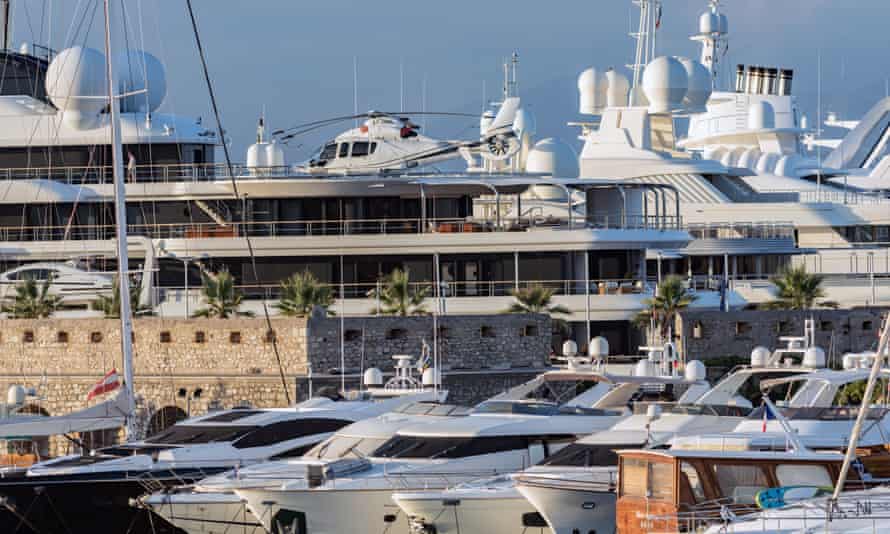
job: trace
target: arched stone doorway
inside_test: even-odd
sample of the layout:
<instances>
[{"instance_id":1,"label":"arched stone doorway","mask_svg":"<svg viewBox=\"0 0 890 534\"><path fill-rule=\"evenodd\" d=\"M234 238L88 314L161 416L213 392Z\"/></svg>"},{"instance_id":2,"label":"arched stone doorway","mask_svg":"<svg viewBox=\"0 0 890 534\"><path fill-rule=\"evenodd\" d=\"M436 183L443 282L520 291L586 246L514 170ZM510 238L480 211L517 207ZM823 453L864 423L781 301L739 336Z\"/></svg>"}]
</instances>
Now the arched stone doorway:
<instances>
[{"instance_id":1,"label":"arched stone doorway","mask_svg":"<svg viewBox=\"0 0 890 534\"><path fill-rule=\"evenodd\" d=\"M187 415L182 409L176 406L166 406L155 412L150 418L148 428L148 436L152 436L165 430L179 421L186 419Z\"/></svg>"}]
</instances>

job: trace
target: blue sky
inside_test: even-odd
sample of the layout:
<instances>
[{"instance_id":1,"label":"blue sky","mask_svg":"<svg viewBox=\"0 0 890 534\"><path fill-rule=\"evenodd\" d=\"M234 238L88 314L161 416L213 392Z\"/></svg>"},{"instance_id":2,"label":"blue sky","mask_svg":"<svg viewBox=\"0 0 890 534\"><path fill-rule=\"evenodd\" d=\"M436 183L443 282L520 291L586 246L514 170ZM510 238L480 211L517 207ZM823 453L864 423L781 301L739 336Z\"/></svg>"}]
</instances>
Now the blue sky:
<instances>
[{"instance_id":1,"label":"blue sky","mask_svg":"<svg viewBox=\"0 0 890 534\"><path fill-rule=\"evenodd\" d=\"M375 2L351 0L193 0L227 130L232 138L233 157L240 161L254 134L255 119L264 108L272 128L353 113L353 59L358 63L359 110L400 108L399 64L404 66L406 108L420 108L425 77L427 110L479 112L485 80L489 97L495 97L501 86L501 63L514 49L521 55L520 94L537 115L539 136L556 136L571 141L575 132L564 123L578 119L575 78L585 67L623 66L633 55L633 41L626 35L637 13L628 0L487 1L455 0L440 2L390 0ZM885 81L890 75L890 40L885 24L890 18L890 1L877 0L723 0L723 10L730 19L730 49L725 63L731 71L737 62L795 68L794 92L814 124L817 88L817 58L821 49L823 110L834 110L846 117L857 117L885 93ZM167 66L168 82L167 111L209 118L209 105L183 0L126 0L132 39L159 57ZM69 29L73 15L91 11L94 1L13 0L13 42L46 42L56 49L72 44ZM706 0L666 0L658 53L698 57L697 45L689 40ZM428 120L428 134L446 137L474 133L475 120ZM304 138L304 147L288 149L289 161L301 159L308 149L337 133L337 128ZM97 11L86 43L100 48L102 22Z\"/></svg>"}]
</instances>

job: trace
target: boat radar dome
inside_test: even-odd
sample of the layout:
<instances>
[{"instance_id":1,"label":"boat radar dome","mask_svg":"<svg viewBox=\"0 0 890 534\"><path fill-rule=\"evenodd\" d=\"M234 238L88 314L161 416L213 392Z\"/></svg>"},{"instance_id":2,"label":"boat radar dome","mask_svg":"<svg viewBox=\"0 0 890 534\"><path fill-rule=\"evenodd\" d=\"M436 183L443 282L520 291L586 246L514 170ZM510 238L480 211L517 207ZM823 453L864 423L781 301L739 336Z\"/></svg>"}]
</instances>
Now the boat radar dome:
<instances>
[{"instance_id":1,"label":"boat radar dome","mask_svg":"<svg viewBox=\"0 0 890 534\"><path fill-rule=\"evenodd\" d=\"M578 156L574 149L566 143L555 138L546 138L536 143L528 155L526 166L526 172L547 174L559 178L577 178L579 174L579 167Z\"/></svg>"},{"instance_id":2,"label":"boat radar dome","mask_svg":"<svg viewBox=\"0 0 890 534\"><path fill-rule=\"evenodd\" d=\"M383 375L380 369L372 367L366 370L363 375L363 382L366 387L378 387L383 385Z\"/></svg>"},{"instance_id":3,"label":"boat radar dome","mask_svg":"<svg viewBox=\"0 0 890 534\"><path fill-rule=\"evenodd\" d=\"M691 382L706 380L707 374L705 365L700 360L693 360L688 362L687 362L684 374L685 380Z\"/></svg>"},{"instance_id":4,"label":"boat radar dome","mask_svg":"<svg viewBox=\"0 0 890 534\"><path fill-rule=\"evenodd\" d=\"M803 367L818 369L819 368L824 368L826 364L826 358L824 350L819 347L812 346L807 349L806 350L803 357L802 364Z\"/></svg>"},{"instance_id":5,"label":"boat radar dome","mask_svg":"<svg viewBox=\"0 0 890 534\"><path fill-rule=\"evenodd\" d=\"M594 115L600 114L607 104L608 82L604 73L594 68L585 69L579 76L578 81L578 88L580 96L580 107L579 111L581 114Z\"/></svg>"},{"instance_id":6,"label":"boat radar dome","mask_svg":"<svg viewBox=\"0 0 890 534\"><path fill-rule=\"evenodd\" d=\"M775 111L773 107L769 102L762 100L758 100L751 103L748 110L747 127L752 130L770 129L775 127Z\"/></svg>"},{"instance_id":7,"label":"boat radar dome","mask_svg":"<svg viewBox=\"0 0 890 534\"><path fill-rule=\"evenodd\" d=\"M127 50L122 52L115 57L115 75L117 79L117 91L121 94L139 92L121 99L121 111L125 113L148 113L156 111L164 101L167 90L167 84L165 70L160 60L156 57L146 52L139 50Z\"/></svg>"},{"instance_id":8,"label":"boat radar dome","mask_svg":"<svg viewBox=\"0 0 890 534\"><path fill-rule=\"evenodd\" d=\"M601 336L598 336L591 339L589 343L588 354L592 358L597 359L601 359L609 355L609 344L606 338Z\"/></svg>"},{"instance_id":9,"label":"boat radar dome","mask_svg":"<svg viewBox=\"0 0 890 534\"><path fill-rule=\"evenodd\" d=\"M711 95L712 89L712 81L711 74L708 69L700 62L684 57L685 58L678 58L686 71L688 80L688 89L683 102L687 110L691 113L699 113L707 111L706 105Z\"/></svg>"},{"instance_id":10,"label":"boat radar dome","mask_svg":"<svg viewBox=\"0 0 890 534\"><path fill-rule=\"evenodd\" d=\"M574 357L577 355L578 351L577 343L572 340L566 340L562 346L562 352L564 356L569 357Z\"/></svg>"},{"instance_id":11,"label":"boat radar dome","mask_svg":"<svg viewBox=\"0 0 890 534\"><path fill-rule=\"evenodd\" d=\"M767 364L771 356L770 350L762 346L757 346L752 350L750 358L750 363L751 367L765 367Z\"/></svg>"},{"instance_id":12,"label":"boat radar dome","mask_svg":"<svg viewBox=\"0 0 890 534\"><path fill-rule=\"evenodd\" d=\"M50 63L47 69L45 81L47 93L54 106L59 109L65 122L77 129L89 129L97 126L100 113L107 103L106 99L108 91L106 85L106 63L104 54L94 49L77 46L60 51Z\"/></svg>"},{"instance_id":13,"label":"boat radar dome","mask_svg":"<svg viewBox=\"0 0 890 534\"><path fill-rule=\"evenodd\" d=\"M683 108L685 99L689 86L689 77L682 63L676 57L660 56L651 61L644 69L642 84L645 95L649 103L649 112L653 114L660 114L669 113Z\"/></svg>"},{"instance_id":14,"label":"boat radar dome","mask_svg":"<svg viewBox=\"0 0 890 534\"><path fill-rule=\"evenodd\" d=\"M24 405L26 398L26 390L22 385L14 384L8 388L7 397L7 404L11 407Z\"/></svg>"},{"instance_id":15,"label":"boat radar dome","mask_svg":"<svg viewBox=\"0 0 890 534\"><path fill-rule=\"evenodd\" d=\"M719 16L712 11L708 10L701 15L699 19L699 34L707 34L718 33L720 30L720 25Z\"/></svg>"},{"instance_id":16,"label":"boat radar dome","mask_svg":"<svg viewBox=\"0 0 890 534\"><path fill-rule=\"evenodd\" d=\"M624 107L628 106L629 98L630 82L626 76L610 68L605 74L607 82L607 107Z\"/></svg>"}]
</instances>

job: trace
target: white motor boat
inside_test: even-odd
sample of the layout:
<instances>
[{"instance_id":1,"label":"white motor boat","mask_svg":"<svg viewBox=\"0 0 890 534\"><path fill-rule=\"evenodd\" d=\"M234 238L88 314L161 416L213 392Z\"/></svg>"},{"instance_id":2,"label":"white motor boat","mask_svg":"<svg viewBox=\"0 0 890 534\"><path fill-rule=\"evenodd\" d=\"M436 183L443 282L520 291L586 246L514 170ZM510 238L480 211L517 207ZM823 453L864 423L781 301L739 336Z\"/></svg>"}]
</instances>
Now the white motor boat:
<instances>
[{"instance_id":1,"label":"white motor boat","mask_svg":"<svg viewBox=\"0 0 890 534\"><path fill-rule=\"evenodd\" d=\"M48 293L62 298L64 303L70 304L89 303L96 300L100 297L111 295L113 284L113 276L107 273L82 270L66 263L32 263L5 272L0 275L0 298L7 299L14 297L16 293L16 288L26 280L30 279L42 284L49 279Z\"/></svg>"}]
</instances>

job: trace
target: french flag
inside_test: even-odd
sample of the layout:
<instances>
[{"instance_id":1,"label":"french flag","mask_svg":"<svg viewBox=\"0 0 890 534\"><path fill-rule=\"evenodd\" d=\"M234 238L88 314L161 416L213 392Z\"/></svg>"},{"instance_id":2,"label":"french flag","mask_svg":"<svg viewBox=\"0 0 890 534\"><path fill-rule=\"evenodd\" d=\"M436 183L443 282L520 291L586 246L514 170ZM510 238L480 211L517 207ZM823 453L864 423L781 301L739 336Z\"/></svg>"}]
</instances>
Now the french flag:
<instances>
[{"instance_id":1,"label":"french flag","mask_svg":"<svg viewBox=\"0 0 890 534\"><path fill-rule=\"evenodd\" d=\"M95 397L114 390L120 387L120 381L116 369L113 369L106 374L103 378L94 385L88 394L87 401L91 400Z\"/></svg>"}]
</instances>

